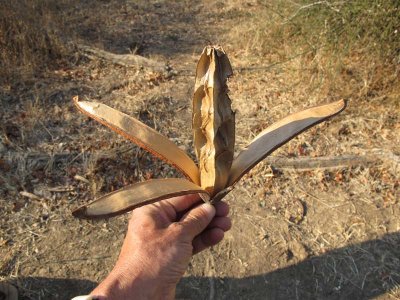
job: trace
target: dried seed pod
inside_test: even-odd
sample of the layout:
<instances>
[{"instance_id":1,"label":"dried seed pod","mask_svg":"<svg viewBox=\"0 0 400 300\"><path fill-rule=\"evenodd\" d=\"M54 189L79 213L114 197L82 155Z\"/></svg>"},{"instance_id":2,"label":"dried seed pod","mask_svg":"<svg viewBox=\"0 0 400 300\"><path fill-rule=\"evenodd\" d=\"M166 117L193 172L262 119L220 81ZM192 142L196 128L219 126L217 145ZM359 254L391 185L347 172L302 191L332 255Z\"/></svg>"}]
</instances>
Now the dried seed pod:
<instances>
[{"instance_id":1,"label":"dried seed pod","mask_svg":"<svg viewBox=\"0 0 400 300\"><path fill-rule=\"evenodd\" d=\"M170 140L153 129L139 121L121 112L101 103L94 102L80 101L78 97L74 97L74 102L80 111L108 127L161 159L174 166L193 182L199 185L199 171L195 163L187 154L187 153L178 147Z\"/></svg>"},{"instance_id":2,"label":"dried seed pod","mask_svg":"<svg viewBox=\"0 0 400 300\"><path fill-rule=\"evenodd\" d=\"M199 194L204 201L216 202L222 199L233 189L235 185L247 172L268 155L303 131L341 112L346 107L346 101L342 100L308 109L293 114L273 124L264 130L233 160L235 133L235 117L231 107L231 101L227 94L228 90L226 83L228 77L232 75L232 68L223 48L210 46L204 49L197 66L196 73L195 91L193 101L193 127L195 151L199 161L199 169L188 155L171 141L146 125L135 119L103 104L93 102L79 101L78 97L74 98L75 104L82 112L113 130L181 171L189 180L175 178L171 179L157 179L134 184L99 198L92 202L79 208L73 212L74 216L84 218L107 217L114 216L147 204L156 202L170 197L189 194Z\"/></svg>"},{"instance_id":3,"label":"dried seed pod","mask_svg":"<svg viewBox=\"0 0 400 300\"><path fill-rule=\"evenodd\" d=\"M179 196L191 194L201 194L205 201L209 200L208 194L200 187L188 180L176 178L169 178L167 179L158 179L150 180L133 184L99 198L94 201L75 210L73 213L74 217L88 218L111 217L134 209L141 206L176 196Z\"/></svg>"},{"instance_id":4,"label":"dried seed pod","mask_svg":"<svg viewBox=\"0 0 400 300\"><path fill-rule=\"evenodd\" d=\"M203 51L197 66L196 75L195 90L193 100L193 129L195 150L199 163L201 187L205 189L212 196L226 187L233 158L235 138L235 122L234 113L231 108L231 101L228 96L227 79L233 74L231 65L222 47L207 46Z\"/></svg>"},{"instance_id":5,"label":"dried seed pod","mask_svg":"<svg viewBox=\"0 0 400 300\"><path fill-rule=\"evenodd\" d=\"M346 101L341 100L327 104L314 107L295 113L273 124L259 133L247 147L240 152L233 162L228 183L229 186L234 185L237 181L254 167L259 162L278 148L305 130L341 112L346 106Z\"/></svg>"}]
</instances>

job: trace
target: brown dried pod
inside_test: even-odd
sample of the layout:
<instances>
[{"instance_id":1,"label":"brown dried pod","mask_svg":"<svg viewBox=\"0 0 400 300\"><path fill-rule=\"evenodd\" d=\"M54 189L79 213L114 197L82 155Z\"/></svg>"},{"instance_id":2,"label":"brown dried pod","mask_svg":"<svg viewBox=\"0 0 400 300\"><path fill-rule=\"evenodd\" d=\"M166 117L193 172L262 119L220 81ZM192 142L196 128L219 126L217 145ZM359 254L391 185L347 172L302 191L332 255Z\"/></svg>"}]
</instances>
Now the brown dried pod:
<instances>
[{"instance_id":1,"label":"brown dried pod","mask_svg":"<svg viewBox=\"0 0 400 300\"><path fill-rule=\"evenodd\" d=\"M228 180L234 153L235 135L235 115L231 108L231 101L228 96L227 79L233 74L231 65L222 47L215 47L209 46L204 49L197 66L196 75L195 90L193 100L193 130L195 151L199 162L201 188L205 189L212 197L217 192L225 188Z\"/></svg>"},{"instance_id":2,"label":"brown dried pod","mask_svg":"<svg viewBox=\"0 0 400 300\"><path fill-rule=\"evenodd\" d=\"M171 141L143 123L106 105L94 102L79 101L78 97L73 98L76 106L84 113L94 119L180 170L189 179L156 179L134 184L104 196L75 210L73 214L77 217L89 218L114 216L147 204L174 196L189 194L199 194L204 201L216 202L220 200L233 189L234 185L252 168L259 162L275 150L306 129L342 111L346 105L345 101L341 100L328 104L308 109L291 115L275 123L261 132L251 143L234 158L235 126L235 115L231 108L231 101L228 96L227 80L232 74L232 67L226 54L220 46L207 46L203 51L197 66L195 88L193 100L193 116L192 120L195 150L199 163L199 168L188 155Z\"/></svg>"}]
</instances>

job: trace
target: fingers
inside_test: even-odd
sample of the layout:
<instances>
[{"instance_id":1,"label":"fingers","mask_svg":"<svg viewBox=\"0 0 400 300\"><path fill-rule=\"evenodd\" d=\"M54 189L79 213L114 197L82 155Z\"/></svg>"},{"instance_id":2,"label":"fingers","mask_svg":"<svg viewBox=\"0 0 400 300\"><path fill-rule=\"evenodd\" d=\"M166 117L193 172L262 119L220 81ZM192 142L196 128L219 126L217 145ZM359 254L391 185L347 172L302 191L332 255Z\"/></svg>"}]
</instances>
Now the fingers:
<instances>
[{"instance_id":1,"label":"fingers","mask_svg":"<svg viewBox=\"0 0 400 300\"><path fill-rule=\"evenodd\" d=\"M215 217L210 223L207 227L208 229L215 228L219 228L225 232L231 229L232 223L231 224L231 219L227 217Z\"/></svg>"},{"instance_id":2,"label":"fingers","mask_svg":"<svg viewBox=\"0 0 400 300\"><path fill-rule=\"evenodd\" d=\"M222 201L218 201L214 206L216 210L216 216L219 217L224 217L228 215L229 213L229 205L226 203Z\"/></svg>"},{"instance_id":3,"label":"fingers","mask_svg":"<svg viewBox=\"0 0 400 300\"><path fill-rule=\"evenodd\" d=\"M183 216L180 222L183 228L185 238L193 240L192 244L193 246L193 254L197 253L220 242L224 236L224 232L229 230L232 226L230 218L227 216L229 212L229 206L223 201L217 203L214 207L208 204L203 204L196 207ZM214 214L208 214L203 210L210 208L214 208Z\"/></svg>"},{"instance_id":4,"label":"fingers","mask_svg":"<svg viewBox=\"0 0 400 300\"><path fill-rule=\"evenodd\" d=\"M198 253L209 247L213 246L217 244L222 240L224 236L224 232L230 230L232 225L231 220L228 216L229 210L229 205L222 201L215 204L216 214L205 230L194 239L192 244L193 246L193 254Z\"/></svg>"},{"instance_id":5,"label":"fingers","mask_svg":"<svg viewBox=\"0 0 400 300\"><path fill-rule=\"evenodd\" d=\"M175 197L168 199L160 201L159 203L166 203L172 207L174 208L177 213L186 211L187 210L191 208L196 204L202 202L201 197L197 194L188 194L190 195L186 195ZM229 212L229 208L228 204L222 201L219 201L214 205L216 209L216 215L219 216L226 216Z\"/></svg>"},{"instance_id":6,"label":"fingers","mask_svg":"<svg viewBox=\"0 0 400 300\"><path fill-rule=\"evenodd\" d=\"M174 208L175 212L179 213L184 211L190 208L195 204L201 201L200 195L196 194L188 194L190 195L186 195L175 197L165 200L160 201L160 203L166 203L172 207Z\"/></svg>"},{"instance_id":7,"label":"fingers","mask_svg":"<svg viewBox=\"0 0 400 300\"><path fill-rule=\"evenodd\" d=\"M201 251L207 248L217 244L222 240L224 236L224 232L222 229L218 228L210 228L212 229L208 229L194 239L192 244L193 246L193 254L199 253Z\"/></svg>"},{"instance_id":8,"label":"fingers","mask_svg":"<svg viewBox=\"0 0 400 300\"><path fill-rule=\"evenodd\" d=\"M182 227L183 233L185 237L189 240L193 240L195 236L196 236L203 232L210 223L214 217L216 213L216 209L210 204L206 203L198 206L189 211L188 213L183 216L179 223Z\"/></svg>"},{"instance_id":9,"label":"fingers","mask_svg":"<svg viewBox=\"0 0 400 300\"><path fill-rule=\"evenodd\" d=\"M209 247L213 246L217 244L222 240L224 236L224 232L229 231L232 225L230 218L226 217L215 217L210 223L205 231L204 231L194 239L192 244L193 246L193 255Z\"/></svg>"}]
</instances>

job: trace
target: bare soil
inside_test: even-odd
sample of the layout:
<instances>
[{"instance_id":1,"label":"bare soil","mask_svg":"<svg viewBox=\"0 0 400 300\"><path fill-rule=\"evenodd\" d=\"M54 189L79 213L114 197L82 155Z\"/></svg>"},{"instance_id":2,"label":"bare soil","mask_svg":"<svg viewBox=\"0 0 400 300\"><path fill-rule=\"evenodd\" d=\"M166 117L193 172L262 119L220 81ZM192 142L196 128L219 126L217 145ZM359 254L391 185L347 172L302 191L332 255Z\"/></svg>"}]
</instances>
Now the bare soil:
<instances>
[{"instance_id":1,"label":"bare soil","mask_svg":"<svg viewBox=\"0 0 400 300\"><path fill-rule=\"evenodd\" d=\"M229 85L237 121L237 152L241 149L262 129L290 113L340 98L329 91L314 89L305 83L300 67L306 58L300 56L284 62L273 56L260 56L251 42L244 48L240 35L244 27L249 26L249 15L257 14L263 7L256 1L186 1L92 1L64 7L65 29L76 42L120 55L132 52L169 65L174 72L170 76L140 68L119 66L109 61L88 58L77 50L72 63L59 67L29 81L12 82L1 86L0 167L0 276L17 286L22 299L66 299L89 292L112 268L123 240L129 214L107 220L91 221L74 219L70 211L91 199L131 183L153 178L181 176L177 171L79 113L72 105L73 96L102 102L137 118L166 135L193 155L191 140L191 100L196 62L204 46L210 42L224 47L236 72ZM194 257L177 290L177 299L400 299L400 229L399 156L400 152L399 97L372 96L368 98L356 93L349 98L348 108L339 116L304 133L273 154L281 157L359 155L379 150L384 162L377 165L325 170L318 169L307 171L273 170L265 163L259 164L226 199L230 205L233 228L219 245ZM67 160L49 160L43 165L34 157L70 154ZM359 78L349 78L359 85Z\"/></svg>"}]
</instances>

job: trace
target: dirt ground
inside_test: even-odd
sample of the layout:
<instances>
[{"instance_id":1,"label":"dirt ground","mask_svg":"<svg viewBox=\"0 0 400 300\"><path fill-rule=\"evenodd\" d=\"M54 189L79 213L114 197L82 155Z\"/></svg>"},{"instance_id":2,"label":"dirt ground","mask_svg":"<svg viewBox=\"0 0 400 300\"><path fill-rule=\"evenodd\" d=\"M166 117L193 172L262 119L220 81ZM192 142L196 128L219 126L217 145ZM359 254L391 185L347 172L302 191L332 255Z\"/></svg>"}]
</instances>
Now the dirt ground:
<instances>
[{"instance_id":1,"label":"dirt ground","mask_svg":"<svg viewBox=\"0 0 400 300\"><path fill-rule=\"evenodd\" d=\"M204 46L209 43L222 45L231 60L236 75L229 82L230 94L236 114L237 125L236 152L240 150L262 129L290 113L312 106L339 99L337 95L305 85L300 67L305 62L302 56L280 63L276 56L260 56L255 41L240 40L250 14L257 14L263 7L256 1L188 1L89 1L84 5L62 7L66 20L65 31L73 33L74 42L117 54L135 53L169 65L173 72L160 74L144 68L124 67L103 59L89 58L76 48L75 61L27 82L15 82L1 87L0 194L0 276L16 285L22 299L66 299L89 292L113 267L123 239L129 214L107 220L91 221L74 219L70 211L89 200L130 183L156 178L181 176L178 172L97 123L80 114L72 104L73 96L102 102L137 118L166 135L193 155L191 140L191 100L196 62ZM280 157L362 155L379 152L383 159L379 163L341 168L302 171L274 169L262 162L247 175L226 199L230 205L233 227L220 244L194 257L185 276L178 286L177 299L400 299L400 250L399 157L400 151L399 98L374 96L363 102L359 94L350 95L347 109L337 117L302 134L273 154ZM349 75L356 85L363 83Z\"/></svg>"}]
</instances>

